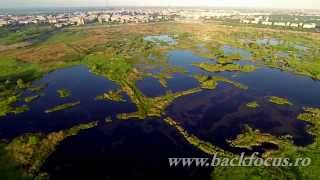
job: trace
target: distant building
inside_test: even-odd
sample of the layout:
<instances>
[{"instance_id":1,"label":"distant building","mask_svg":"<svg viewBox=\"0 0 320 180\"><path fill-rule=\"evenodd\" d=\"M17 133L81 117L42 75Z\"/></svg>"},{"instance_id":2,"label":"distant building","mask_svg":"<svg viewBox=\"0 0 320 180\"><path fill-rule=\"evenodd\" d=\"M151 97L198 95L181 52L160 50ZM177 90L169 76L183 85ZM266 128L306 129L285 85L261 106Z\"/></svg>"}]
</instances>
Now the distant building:
<instances>
[{"instance_id":1,"label":"distant building","mask_svg":"<svg viewBox=\"0 0 320 180\"><path fill-rule=\"evenodd\" d=\"M121 21L121 17L122 16L118 15L113 14L110 19L112 22L120 22Z\"/></svg>"},{"instance_id":2,"label":"distant building","mask_svg":"<svg viewBox=\"0 0 320 180\"><path fill-rule=\"evenodd\" d=\"M259 24L259 20L254 20L250 22L253 24Z\"/></svg>"},{"instance_id":3,"label":"distant building","mask_svg":"<svg viewBox=\"0 0 320 180\"><path fill-rule=\"evenodd\" d=\"M57 23L57 19L54 17L48 17L47 20L48 18L48 23L51 24L56 24Z\"/></svg>"},{"instance_id":4,"label":"distant building","mask_svg":"<svg viewBox=\"0 0 320 180\"><path fill-rule=\"evenodd\" d=\"M46 18L43 16L37 16L36 19L37 20L42 23L46 21Z\"/></svg>"},{"instance_id":5,"label":"distant building","mask_svg":"<svg viewBox=\"0 0 320 180\"><path fill-rule=\"evenodd\" d=\"M86 24L85 23L85 21L83 17L81 16L75 16L77 17L73 17L69 19L70 23L75 24L73 25L78 25L78 26Z\"/></svg>"},{"instance_id":6,"label":"distant building","mask_svg":"<svg viewBox=\"0 0 320 180\"><path fill-rule=\"evenodd\" d=\"M0 27L8 25L8 22L4 20L0 20Z\"/></svg>"},{"instance_id":7,"label":"distant building","mask_svg":"<svg viewBox=\"0 0 320 180\"><path fill-rule=\"evenodd\" d=\"M101 23L101 24L105 22L109 22L110 20L110 18L111 16L107 14L105 15L101 15L97 17L99 18L97 18L99 23Z\"/></svg>"},{"instance_id":8,"label":"distant building","mask_svg":"<svg viewBox=\"0 0 320 180\"><path fill-rule=\"evenodd\" d=\"M79 17L79 19L77 23L78 27L80 25L84 25L85 23L85 21L83 17Z\"/></svg>"},{"instance_id":9,"label":"distant building","mask_svg":"<svg viewBox=\"0 0 320 180\"><path fill-rule=\"evenodd\" d=\"M274 26L286 26L286 23L284 22L276 22L275 21Z\"/></svg>"},{"instance_id":10,"label":"distant building","mask_svg":"<svg viewBox=\"0 0 320 180\"><path fill-rule=\"evenodd\" d=\"M59 24L61 23L53 25L57 28L59 28L63 27L63 24Z\"/></svg>"},{"instance_id":11,"label":"distant building","mask_svg":"<svg viewBox=\"0 0 320 180\"><path fill-rule=\"evenodd\" d=\"M83 19L84 23L80 25L83 25L85 23L91 23L96 21L97 19L97 15L91 15L87 16L81 16Z\"/></svg>"},{"instance_id":12,"label":"distant building","mask_svg":"<svg viewBox=\"0 0 320 180\"><path fill-rule=\"evenodd\" d=\"M21 24L26 25L32 23L30 21L26 20L20 20L19 19L18 24Z\"/></svg>"},{"instance_id":13,"label":"distant building","mask_svg":"<svg viewBox=\"0 0 320 180\"><path fill-rule=\"evenodd\" d=\"M316 28L316 24L315 23L311 23L309 24L305 24L304 23L303 28L308 29L312 29Z\"/></svg>"},{"instance_id":14,"label":"distant building","mask_svg":"<svg viewBox=\"0 0 320 180\"><path fill-rule=\"evenodd\" d=\"M245 24L249 24L250 22L250 20L244 19L243 18L240 22Z\"/></svg>"},{"instance_id":15,"label":"distant building","mask_svg":"<svg viewBox=\"0 0 320 180\"><path fill-rule=\"evenodd\" d=\"M299 24L297 23L292 23L291 22L290 27L294 27L298 28L299 26Z\"/></svg>"},{"instance_id":16,"label":"distant building","mask_svg":"<svg viewBox=\"0 0 320 180\"><path fill-rule=\"evenodd\" d=\"M265 25L271 26L273 23L272 22L264 21L263 20L262 24Z\"/></svg>"}]
</instances>

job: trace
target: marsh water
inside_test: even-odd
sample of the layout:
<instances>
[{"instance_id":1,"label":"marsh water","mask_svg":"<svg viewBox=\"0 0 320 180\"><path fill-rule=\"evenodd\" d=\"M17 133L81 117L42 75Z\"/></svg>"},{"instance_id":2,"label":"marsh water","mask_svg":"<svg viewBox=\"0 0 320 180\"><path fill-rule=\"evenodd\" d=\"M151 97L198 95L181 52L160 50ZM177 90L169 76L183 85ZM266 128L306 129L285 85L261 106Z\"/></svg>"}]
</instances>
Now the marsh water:
<instances>
[{"instance_id":1,"label":"marsh water","mask_svg":"<svg viewBox=\"0 0 320 180\"><path fill-rule=\"evenodd\" d=\"M135 105L131 102L129 97L125 96L125 102L100 101L95 100L96 96L108 91L117 89L118 85L111 81L91 73L85 65L80 65L54 71L37 80L33 85L46 84L41 97L30 104L30 110L22 114L6 116L0 119L0 137L8 139L27 133L47 133L69 128L82 123L94 121L99 121L98 127L83 132L62 142L46 162L43 169L50 174L52 179L71 178L110 179L124 173L128 175L140 177L145 176L190 177L197 177L201 179L209 179L211 168L169 168L168 157L205 157L207 156L191 145L173 128L165 124L161 118L155 119L121 121L116 118L116 114L136 111ZM279 136L288 134L292 136L295 144L302 146L312 143L313 139L305 130L307 124L296 119L303 106L320 106L320 82L312 79L276 69L261 66L255 71L251 73L226 72L220 73L207 73L191 64L197 62L213 62L212 60L199 57L189 51L176 51L168 53L168 63L172 66L184 68L187 73L175 73L172 78L168 80L167 87L163 87L157 79L149 77L136 82L137 86L146 96L153 97L164 95L168 90L176 92L198 87L199 83L191 75L202 74L227 77L227 78L247 85L249 89L244 91L226 83L220 83L215 90L204 90L198 93L178 98L166 110L166 114L179 122L191 134L231 152L238 153L244 150L230 147L225 141L234 138L241 132L245 124L249 124L253 128ZM59 104L79 100L81 104L73 108L53 113L47 114L43 111ZM269 103L266 98L270 96L287 97L295 105L291 106L279 106ZM66 88L72 92L72 96L64 99L58 97L56 91L62 88ZM246 108L245 104L251 101L258 101L261 107L257 109ZM254 149L262 152L267 148L275 148L268 145ZM244 64L253 63L245 58L237 63ZM106 123L106 117L111 117L112 122ZM32 92L25 92L24 96L29 96Z\"/></svg>"}]
</instances>

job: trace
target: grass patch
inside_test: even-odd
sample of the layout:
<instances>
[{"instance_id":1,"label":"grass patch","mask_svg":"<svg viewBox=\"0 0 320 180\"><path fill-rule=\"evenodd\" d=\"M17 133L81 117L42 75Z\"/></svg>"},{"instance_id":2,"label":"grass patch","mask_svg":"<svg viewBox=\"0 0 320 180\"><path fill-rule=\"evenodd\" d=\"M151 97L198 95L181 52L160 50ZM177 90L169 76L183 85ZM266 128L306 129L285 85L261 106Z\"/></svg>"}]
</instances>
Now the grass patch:
<instances>
[{"instance_id":1,"label":"grass patch","mask_svg":"<svg viewBox=\"0 0 320 180\"><path fill-rule=\"evenodd\" d=\"M67 89L60 89L56 91L58 92L57 93L58 97L62 98L66 98L71 96L71 92Z\"/></svg>"},{"instance_id":2,"label":"grass patch","mask_svg":"<svg viewBox=\"0 0 320 180\"><path fill-rule=\"evenodd\" d=\"M202 151L209 155L219 154L219 156L226 157L232 157L233 155L231 153L227 152L222 149L202 140L195 136L187 132L183 127L179 125L176 121L169 117L168 117L163 120L167 123L167 124L173 127L192 145L196 147Z\"/></svg>"},{"instance_id":3,"label":"grass patch","mask_svg":"<svg viewBox=\"0 0 320 180\"><path fill-rule=\"evenodd\" d=\"M50 113L59 111L72 108L80 104L80 101L76 101L76 102L67 103L59 105L45 111L45 113Z\"/></svg>"},{"instance_id":4,"label":"grass patch","mask_svg":"<svg viewBox=\"0 0 320 180\"><path fill-rule=\"evenodd\" d=\"M258 108L260 106L257 101L253 101L248 103L247 102L246 107L251 108Z\"/></svg>"},{"instance_id":5,"label":"grass patch","mask_svg":"<svg viewBox=\"0 0 320 180\"><path fill-rule=\"evenodd\" d=\"M5 116L9 114L18 114L26 111L29 110L28 106L24 105L19 107L14 107L15 103L19 101L19 96L13 95L8 95L5 97L0 97L0 117Z\"/></svg>"},{"instance_id":6,"label":"grass patch","mask_svg":"<svg viewBox=\"0 0 320 180\"><path fill-rule=\"evenodd\" d=\"M238 82L234 81L228 79L223 77L215 76L210 77L205 75L195 75L194 78L198 80L202 89L215 89L219 82L229 83L230 84L238 88L243 90L247 90L248 88L248 87Z\"/></svg>"},{"instance_id":7,"label":"grass patch","mask_svg":"<svg viewBox=\"0 0 320 180\"><path fill-rule=\"evenodd\" d=\"M105 93L102 95L96 97L96 100L108 100L117 102L121 102L125 101L121 95L122 90L121 92L121 90L116 90L118 91L110 91L106 93Z\"/></svg>"},{"instance_id":8,"label":"grass patch","mask_svg":"<svg viewBox=\"0 0 320 180\"><path fill-rule=\"evenodd\" d=\"M200 68L206 71L211 72L222 72L226 71L235 72L252 72L256 70L255 66L251 65L246 65L242 66L237 64L219 64L201 63L196 63L195 66Z\"/></svg>"},{"instance_id":9,"label":"grass patch","mask_svg":"<svg viewBox=\"0 0 320 180\"><path fill-rule=\"evenodd\" d=\"M41 72L39 66L35 64L33 64L22 62L13 59L5 58L1 58L0 56L0 82L15 83L20 79L27 82L35 79L41 76Z\"/></svg>"},{"instance_id":10,"label":"grass patch","mask_svg":"<svg viewBox=\"0 0 320 180\"><path fill-rule=\"evenodd\" d=\"M40 35L50 31L52 27L48 26L31 25L27 25L25 26L20 26L14 27L8 26L10 27L4 27L0 28L0 44L7 45L16 43L28 40L40 36Z\"/></svg>"},{"instance_id":11,"label":"grass patch","mask_svg":"<svg viewBox=\"0 0 320 180\"><path fill-rule=\"evenodd\" d=\"M46 159L55 151L57 146L65 139L71 136L77 135L80 131L92 128L97 126L97 122L92 122L90 123L77 125L69 129L51 133L46 135L38 133L36 134L26 134L18 137L13 140L9 144L0 146L0 152L3 156L0 156L0 164L1 162L0 170L8 170L4 174L0 173L0 177L8 177L16 179L20 179L22 177L28 179L36 179L42 176L46 175L46 173L40 172L40 170ZM3 162L9 162L5 164Z\"/></svg>"},{"instance_id":12,"label":"grass patch","mask_svg":"<svg viewBox=\"0 0 320 180\"><path fill-rule=\"evenodd\" d=\"M289 105L289 106L293 105L289 100L284 98L274 96L270 96L272 97L269 97L269 102L279 105Z\"/></svg>"},{"instance_id":13,"label":"grass patch","mask_svg":"<svg viewBox=\"0 0 320 180\"><path fill-rule=\"evenodd\" d=\"M35 95L33 96L29 96L24 98L24 100L26 103L30 103L39 98L41 96L39 95Z\"/></svg>"},{"instance_id":14,"label":"grass patch","mask_svg":"<svg viewBox=\"0 0 320 180\"><path fill-rule=\"evenodd\" d=\"M230 55L226 55L228 56L224 55L217 58L217 63L222 64L231 64L235 61L237 61L241 60L241 55L239 54L234 54Z\"/></svg>"}]
</instances>

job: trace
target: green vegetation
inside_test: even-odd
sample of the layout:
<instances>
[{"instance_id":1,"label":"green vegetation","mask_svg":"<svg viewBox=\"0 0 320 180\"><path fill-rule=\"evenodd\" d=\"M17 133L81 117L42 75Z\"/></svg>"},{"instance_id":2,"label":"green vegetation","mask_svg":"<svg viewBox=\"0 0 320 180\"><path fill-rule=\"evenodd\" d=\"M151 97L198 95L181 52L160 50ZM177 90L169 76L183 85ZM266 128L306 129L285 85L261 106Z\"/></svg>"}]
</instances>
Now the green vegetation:
<instances>
[{"instance_id":1,"label":"green vegetation","mask_svg":"<svg viewBox=\"0 0 320 180\"><path fill-rule=\"evenodd\" d=\"M51 133L47 135L39 134L26 134L16 138L11 142L7 145L3 144L0 145L0 151L1 155L0 160L0 171L1 169L0 177L6 177L9 179L32 179L41 176L45 175L45 173L41 173L40 169L45 161L55 150L58 145L65 139L71 136L77 135L80 131L92 128L97 126L97 122L90 122L92 123L82 124L78 125L69 129Z\"/></svg>"},{"instance_id":2,"label":"green vegetation","mask_svg":"<svg viewBox=\"0 0 320 180\"><path fill-rule=\"evenodd\" d=\"M11 95L9 94L3 97L0 97L0 117L3 116L5 116L9 114L18 114L26 111L29 110L28 106L24 105L19 107L13 107L16 102L18 102L18 96L14 95Z\"/></svg>"},{"instance_id":3,"label":"green vegetation","mask_svg":"<svg viewBox=\"0 0 320 180\"><path fill-rule=\"evenodd\" d=\"M265 46L266 45L248 46L246 48L250 49L254 56L253 57L258 61L262 61L266 65L272 67L281 69L287 71L291 71L298 74L307 76L311 77L315 79L320 79L320 70L319 72L320 63L318 58L319 52L313 48L309 53L302 52L302 51L293 47L289 42L293 40L288 39L288 42L277 45ZM287 52L290 53L286 56L278 56L279 52ZM313 42L312 40L308 40L308 44ZM314 47L316 45L311 45Z\"/></svg>"},{"instance_id":4,"label":"green vegetation","mask_svg":"<svg viewBox=\"0 0 320 180\"><path fill-rule=\"evenodd\" d=\"M292 141L290 136L276 137L270 134L262 133L258 130L254 130L248 126L245 126L243 133L239 135L236 139L227 141L233 146L237 147L250 149L254 146L259 146L263 143L271 143L277 145L279 149L265 152L262 157L265 158L273 157L271 158L285 157L289 158L290 162L294 162L294 159L304 157L309 157L313 160L317 160L308 167L298 166L300 167L276 167L268 166L270 167L261 166L239 167L232 167L217 166L212 173L212 179L231 179L235 178L243 180L248 179L259 179L263 180L272 179L295 179L298 177L309 179L314 179L318 176L313 174L317 171L314 169L318 167L320 162L316 155L319 151L319 147L315 152L311 149L313 145L303 148L295 146ZM198 138L190 134L185 130L175 121L170 118L166 118L165 122L171 126L175 127L177 130L188 142L209 155L216 154L220 157L228 157L233 158L239 156L234 154L226 152L221 149L201 140ZM312 156L306 156L307 153ZM310 154L311 152L316 154ZM305 170L309 168L310 170ZM307 171L310 173L305 173Z\"/></svg>"},{"instance_id":5,"label":"green vegetation","mask_svg":"<svg viewBox=\"0 0 320 180\"><path fill-rule=\"evenodd\" d=\"M200 75L196 75L195 78L196 79L200 82L200 87L203 89L210 89L212 90L216 88L218 84L216 80L212 78L211 78L208 76Z\"/></svg>"},{"instance_id":6,"label":"green vegetation","mask_svg":"<svg viewBox=\"0 0 320 180\"><path fill-rule=\"evenodd\" d=\"M45 111L45 113L50 113L63 110L71 108L76 106L80 104L80 101L76 101L76 102L67 103L59 105Z\"/></svg>"},{"instance_id":7,"label":"green vegetation","mask_svg":"<svg viewBox=\"0 0 320 180\"><path fill-rule=\"evenodd\" d=\"M40 77L41 73L40 74L39 67L35 64L31 64L14 60L15 59L0 58L0 82L8 84L13 84L17 82L18 81L23 81L27 82L35 79L39 77Z\"/></svg>"},{"instance_id":8,"label":"green vegetation","mask_svg":"<svg viewBox=\"0 0 320 180\"><path fill-rule=\"evenodd\" d=\"M31 180L32 178L25 174L23 169L21 168L23 167L19 167L19 164L13 161L11 160L13 159L8 158L6 148L5 150L6 145L5 142L0 141L0 179L4 179L21 180Z\"/></svg>"},{"instance_id":9,"label":"green vegetation","mask_svg":"<svg viewBox=\"0 0 320 180\"><path fill-rule=\"evenodd\" d=\"M159 73L161 74L156 74L151 76L159 80L160 84L164 87L167 87L167 80L172 78L173 77L169 74L165 74Z\"/></svg>"},{"instance_id":10,"label":"green vegetation","mask_svg":"<svg viewBox=\"0 0 320 180\"><path fill-rule=\"evenodd\" d=\"M217 81L216 81L213 79L208 79L202 82L201 83L201 88L204 89L215 89L218 84Z\"/></svg>"},{"instance_id":11,"label":"green vegetation","mask_svg":"<svg viewBox=\"0 0 320 180\"><path fill-rule=\"evenodd\" d=\"M40 92L48 86L45 84L44 85L40 85L31 87L28 88L28 90L34 93L39 93Z\"/></svg>"},{"instance_id":12,"label":"green vegetation","mask_svg":"<svg viewBox=\"0 0 320 180\"><path fill-rule=\"evenodd\" d=\"M310 129L310 131L309 132L317 137L318 140L319 136L318 138L319 133L318 129L320 128L320 109L318 108L304 108L304 113L299 114L297 118L304 121L309 122L315 125Z\"/></svg>"},{"instance_id":13,"label":"green vegetation","mask_svg":"<svg viewBox=\"0 0 320 180\"><path fill-rule=\"evenodd\" d=\"M114 57L108 58L108 55L100 53L95 55L89 55L84 61L93 72L99 75L101 75L117 83L120 87L122 92L124 92L129 96L131 100L137 107L138 111L133 113L129 113L119 114L118 117L120 119L128 119L133 118L144 119L147 117L160 117L167 106L169 106L172 101L178 97L201 91L198 88L176 93L167 92L167 94L160 97L150 98L144 95L136 86L136 81L142 78L143 74L137 70L134 66L132 61L127 60L123 57Z\"/></svg>"},{"instance_id":14,"label":"green vegetation","mask_svg":"<svg viewBox=\"0 0 320 180\"><path fill-rule=\"evenodd\" d=\"M243 90L247 90L248 88L248 87L238 82L233 81L223 77L213 76L211 77L203 75L195 75L194 78L198 80L202 89L215 89L218 84L218 82L223 82L231 84L236 87Z\"/></svg>"},{"instance_id":15,"label":"green vegetation","mask_svg":"<svg viewBox=\"0 0 320 180\"><path fill-rule=\"evenodd\" d=\"M166 60L161 60L165 57L157 57L156 61L157 61L153 67L153 69L157 69L159 65L161 69L160 72L156 73L147 73L144 75L152 77L158 80L160 84L164 87L167 87L167 81L171 79L175 73L186 73L186 71L182 68L176 67L172 67L168 65ZM162 61L164 62L161 62Z\"/></svg>"},{"instance_id":16,"label":"green vegetation","mask_svg":"<svg viewBox=\"0 0 320 180\"><path fill-rule=\"evenodd\" d=\"M296 154L296 156L303 155L303 157L308 157L312 159L312 162L310 166L306 167L299 167L298 171L304 179L316 179L320 176L319 171L316 170L319 169L320 165L320 160L319 156L320 152L320 109L318 108L304 108L305 112L301 113L297 118L304 121L311 123L313 124L308 128L308 132L314 135L314 143L302 149L302 150L298 148L298 150Z\"/></svg>"},{"instance_id":17,"label":"green vegetation","mask_svg":"<svg viewBox=\"0 0 320 180\"><path fill-rule=\"evenodd\" d=\"M242 180L254 178L263 180L272 179L318 179L320 173L316 170L320 167L320 160L319 156L320 150L320 142L319 144L320 136L320 109L316 108L304 108L304 112L298 115L297 119L313 124L307 129L315 138L313 143L304 147L299 147L293 144L290 136L278 137L269 134L263 133L257 130L253 130L247 126L242 134L241 134L234 140L229 141L233 146L245 148L249 149L253 146L259 145L264 142L272 143L278 146L278 150L268 151L263 154L263 158L273 157L271 158L285 157L289 158L291 163L294 163L297 158L306 157L310 158L312 161L310 166L299 166L277 167L222 167L220 166L212 172L212 179L228 179L230 178L229 174Z\"/></svg>"},{"instance_id":18,"label":"green vegetation","mask_svg":"<svg viewBox=\"0 0 320 180\"><path fill-rule=\"evenodd\" d=\"M222 149L211 144L207 142L201 140L195 136L191 134L190 134L182 127L175 121L172 118L168 117L167 118L163 120L169 125L175 128L188 142L202 151L210 155L219 154L219 156L227 156L231 157L233 156L232 153L227 152Z\"/></svg>"},{"instance_id":19,"label":"green vegetation","mask_svg":"<svg viewBox=\"0 0 320 180\"><path fill-rule=\"evenodd\" d=\"M212 171L211 178L213 180L263 180L267 180L274 179L278 180L293 179L297 179L293 176L289 175L286 173L276 168L268 167L270 168L261 167L253 166L255 167L249 166L239 166L235 167L225 166L218 166L220 167L216 167L214 171Z\"/></svg>"},{"instance_id":20,"label":"green vegetation","mask_svg":"<svg viewBox=\"0 0 320 180\"><path fill-rule=\"evenodd\" d=\"M22 62L18 61L12 59L0 58L0 116L5 116L9 114L16 114L24 112L28 110L28 107L25 105L19 107L15 107L15 105L19 100L23 91L31 87L31 81L37 78L41 75L37 65ZM32 99L27 98L28 101Z\"/></svg>"},{"instance_id":21,"label":"green vegetation","mask_svg":"<svg viewBox=\"0 0 320 180\"><path fill-rule=\"evenodd\" d=\"M218 49L226 45L245 50L251 54L251 60L270 67L292 72L298 74L310 77L314 79L320 79L320 63L319 59L320 51L318 50L319 44L319 34L315 33L306 33L287 31L251 28L238 26L233 26L231 30L229 26L217 25L213 23L207 23L200 26L196 26L191 24L177 25L175 26L181 34L188 34L188 36L179 36L179 47L186 49L191 49L198 55L208 58L216 57L219 64L219 57L221 64L227 64L231 63L231 60L227 58L222 58L225 54ZM259 43L258 40L274 40L276 43ZM207 49L207 51L198 49L197 45L201 42L203 48Z\"/></svg>"},{"instance_id":22,"label":"green vegetation","mask_svg":"<svg viewBox=\"0 0 320 180\"><path fill-rule=\"evenodd\" d=\"M251 150L253 146L260 146L265 142L271 143L277 145L278 145L279 140L273 136L269 134L266 134L262 133L258 130L254 130L250 127L247 125L246 124L243 133L237 136L237 138L229 142L231 146L242 148L246 148Z\"/></svg>"},{"instance_id":23,"label":"green vegetation","mask_svg":"<svg viewBox=\"0 0 320 180\"><path fill-rule=\"evenodd\" d=\"M269 102L279 105L290 105L291 107L292 103L290 101L284 98L274 96L270 96L272 97L269 97Z\"/></svg>"},{"instance_id":24,"label":"green vegetation","mask_svg":"<svg viewBox=\"0 0 320 180\"><path fill-rule=\"evenodd\" d=\"M33 96L29 96L24 98L24 100L27 104L28 103L32 102L40 97L40 95L35 95Z\"/></svg>"},{"instance_id":25,"label":"green vegetation","mask_svg":"<svg viewBox=\"0 0 320 180\"><path fill-rule=\"evenodd\" d=\"M91 70L93 72L99 75L107 76L110 80L117 82L122 82L120 81L126 80L127 76L131 73L136 76L140 76L139 75L136 69L133 69L133 68L132 64L131 64L123 58L121 57L114 57L108 60L108 56L101 53L102 54L98 53L100 54L86 56L84 63L86 63Z\"/></svg>"},{"instance_id":26,"label":"green vegetation","mask_svg":"<svg viewBox=\"0 0 320 180\"><path fill-rule=\"evenodd\" d=\"M71 96L71 92L69 90L65 89L61 89L57 90L57 93L60 98L64 98L69 97Z\"/></svg>"},{"instance_id":27,"label":"green vegetation","mask_svg":"<svg viewBox=\"0 0 320 180\"><path fill-rule=\"evenodd\" d=\"M295 179L298 177L309 179L314 179L318 175L314 175L315 171L319 164L318 159L317 162L313 163L310 168L309 173L304 173L308 167L298 166L300 167L265 167L261 166L239 167L231 167L217 166L212 173L212 179L231 179L235 178L243 180L248 179L259 179L263 180L272 179ZM271 143L277 145L279 149L265 152L262 157L267 158L271 157L275 158L280 157L289 157L291 163L295 158L304 157L312 157L312 160L317 157L314 155L310 156L306 156L305 152L310 152L310 149L313 145L303 148L295 146L292 141L290 136L276 137L270 134L262 133L258 130L254 130L248 126L245 126L243 133L239 135L236 139L227 141L233 146L250 149L254 146L259 146L263 143ZM209 155L216 154L221 157L229 157L233 158L238 156L237 155L223 151L223 150L209 143L203 141L193 135L189 134L186 130L181 127L177 122L170 118L166 118L165 122L171 126L176 128L177 130L188 142ZM308 109L308 112L319 113L320 110ZM302 115L302 117L307 117L307 115ZM314 117L314 113L312 117Z\"/></svg>"},{"instance_id":28,"label":"green vegetation","mask_svg":"<svg viewBox=\"0 0 320 180\"><path fill-rule=\"evenodd\" d=\"M237 64L223 64L225 65L219 64L202 63L201 63L194 64L194 65L206 71L211 72L218 72L231 71L248 72L252 72L256 70L255 66L251 65L247 65L241 66Z\"/></svg>"},{"instance_id":29,"label":"green vegetation","mask_svg":"<svg viewBox=\"0 0 320 180\"><path fill-rule=\"evenodd\" d=\"M295 146L294 146L290 138L291 137L276 137L266 133L262 133L258 130L252 130L249 126L245 126L243 133L237 136L237 138L231 141L227 141L231 144L231 146L249 149L252 149L253 146L260 146L264 143L271 143L277 145L279 149L265 152L261 157L265 159L270 157L275 158L279 157L284 158L282 157L290 158L290 162L292 162L296 156L297 159L300 155L295 152L299 149ZM231 178L231 176L241 180L252 179L266 180L269 179L295 179L301 176L296 171L296 167L275 167L271 166L267 167L263 166L238 167L226 167L218 166L212 173L212 179L227 179ZM295 157L291 156L294 155Z\"/></svg>"},{"instance_id":30,"label":"green vegetation","mask_svg":"<svg viewBox=\"0 0 320 180\"><path fill-rule=\"evenodd\" d=\"M253 101L246 104L246 106L250 108L258 108L260 105L257 103L259 102Z\"/></svg>"},{"instance_id":31,"label":"green vegetation","mask_svg":"<svg viewBox=\"0 0 320 180\"><path fill-rule=\"evenodd\" d=\"M218 57L217 62L220 64L231 64L235 61L237 61L241 60L241 55L239 54L234 54L226 56L225 55Z\"/></svg>"},{"instance_id":32,"label":"green vegetation","mask_svg":"<svg viewBox=\"0 0 320 180\"><path fill-rule=\"evenodd\" d=\"M202 89L196 88L184 91L175 93L169 92L166 93L166 95L159 97L151 98L145 97L147 96L142 95L136 99L132 99L138 107L138 111L133 113L129 113L119 114L118 117L120 119L128 119L133 118L144 119L148 117L160 117L163 115L164 111L175 99L179 97L184 96L202 91L200 90Z\"/></svg>"},{"instance_id":33,"label":"green vegetation","mask_svg":"<svg viewBox=\"0 0 320 180\"><path fill-rule=\"evenodd\" d=\"M85 31L79 30L78 31L62 30L62 31L53 35L46 40L43 44L51 44L58 43L71 42L86 38L88 35Z\"/></svg>"},{"instance_id":34,"label":"green vegetation","mask_svg":"<svg viewBox=\"0 0 320 180\"><path fill-rule=\"evenodd\" d=\"M28 26L16 27L4 27L0 28L0 44L5 45L16 43L28 40L39 36L50 31L51 30L50 26L46 26L30 25L26 25Z\"/></svg>"},{"instance_id":35,"label":"green vegetation","mask_svg":"<svg viewBox=\"0 0 320 180\"><path fill-rule=\"evenodd\" d=\"M117 102L121 102L125 101L121 95L122 91L120 90L116 90L118 91L110 91L106 93L105 93L102 95L96 97L96 100L108 100Z\"/></svg>"}]
</instances>

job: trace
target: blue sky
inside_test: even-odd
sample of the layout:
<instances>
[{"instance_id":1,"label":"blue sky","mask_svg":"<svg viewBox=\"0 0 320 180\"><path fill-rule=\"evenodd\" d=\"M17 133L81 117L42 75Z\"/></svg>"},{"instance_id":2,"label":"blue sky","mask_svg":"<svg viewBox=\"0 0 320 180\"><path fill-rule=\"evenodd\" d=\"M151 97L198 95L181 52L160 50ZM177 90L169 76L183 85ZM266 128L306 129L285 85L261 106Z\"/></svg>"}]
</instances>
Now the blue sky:
<instances>
[{"instance_id":1,"label":"blue sky","mask_svg":"<svg viewBox=\"0 0 320 180\"><path fill-rule=\"evenodd\" d=\"M225 7L249 7L282 8L297 8L316 9L320 9L320 0L0 0L0 8L17 7L17 8L30 7L66 7L77 6L75 7L84 6L106 6L106 4L114 6L169 6L202 6Z\"/></svg>"}]
</instances>

